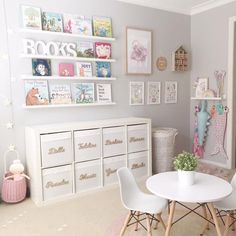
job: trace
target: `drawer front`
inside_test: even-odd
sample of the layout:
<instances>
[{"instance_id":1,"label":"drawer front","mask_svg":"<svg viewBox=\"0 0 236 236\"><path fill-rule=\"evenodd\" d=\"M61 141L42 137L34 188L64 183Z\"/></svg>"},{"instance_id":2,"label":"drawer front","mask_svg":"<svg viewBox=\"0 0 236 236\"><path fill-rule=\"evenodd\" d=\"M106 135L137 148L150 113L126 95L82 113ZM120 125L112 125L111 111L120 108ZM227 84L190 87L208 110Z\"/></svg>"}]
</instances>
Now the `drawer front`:
<instances>
[{"instance_id":1,"label":"drawer front","mask_svg":"<svg viewBox=\"0 0 236 236\"><path fill-rule=\"evenodd\" d=\"M148 174L148 152L141 152L137 153L133 153L128 155L128 166L131 170L134 176L136 177L147 176Z\"/></svg>"},{"instance_id":2,"label":"drawer front","mask_svg":"<svg viewBox=\"0 0 236 236\"><path fill-rule=\"evenodd\" d=\"M104 159L104 185L107 185L118 182L117 173L116 173L119 168L124 167L126 166L126 162L125 160L126 156L124 155L120 156L112 157Z\"/></svg>"},{"instance_id":3,"label":"drawer front","mask_svg":"<svg viewBox=\"0 0 236 236\"><path fill-rule=\"evenodd\" d=\"M41 135L41 141L42 161L42 167L52 167L71 163L73 159L72 154L72 149L71 151L72 145L71 134L70 132L67 132L63 133L57 133L53 134Z\"/></svg>"},{"instance_id":4,"label":"drawer front","mask_svg":"<svg viewBox=\"0 0 236 236\"><path fill-rule=\"evenodd\" d=\"M96 129L92 130L86 130L78 131L74 132L74 142L75 160L77 162L90 160L100 158L101 154L101 133L99 129Z\"/></svg>"},{"instance_id":5,"label":"drawer front","mask_svg":"<svg viewBox=\"0 0 236 236\"><path fill-rule=\"evenodd\" d=\"M112 156L125 154L126 150L125 152L125 127L121 126L123 127L105 128L103 130L103 156L106 157Z\"/></svg>"},{"instance_id":6,"label":"drawer front","mask_svg":"<svg viewBox=\"0 0 236 236\"><path fill-rule=\"evenodd\" d=\"M140 125L128 126L128 151L129 153L134 152L143 151L148 149L147 146L147 126L145 123L144 125Z\"/></svg>"},{"instance_id":7,"label":"drawer front","mask_svg":"<svg viewBox=\"0 0 236 236\"><path fill-rule=\"evenodd\" d=\"M90 161L81 163L77 163L75 166L75 170L76 186L76 191L77 193L86 190L99 187L101 186L101 162L100 160L96 160L94 161Z\"/></svg>"},{"instance_id":8,"label":"drawer front","mask_svg":"<svg viewBox=\"0 0 236 236\"><path fill-rule=\"evenodd\" d=\"M71 165L67 165L69 166L64 166L53 168L48 169L44 169L42 173L43 185L43 196L45 201L51 199L61 196L66 195L72 194L72 170Z\"/></svg>"}]
</instances>

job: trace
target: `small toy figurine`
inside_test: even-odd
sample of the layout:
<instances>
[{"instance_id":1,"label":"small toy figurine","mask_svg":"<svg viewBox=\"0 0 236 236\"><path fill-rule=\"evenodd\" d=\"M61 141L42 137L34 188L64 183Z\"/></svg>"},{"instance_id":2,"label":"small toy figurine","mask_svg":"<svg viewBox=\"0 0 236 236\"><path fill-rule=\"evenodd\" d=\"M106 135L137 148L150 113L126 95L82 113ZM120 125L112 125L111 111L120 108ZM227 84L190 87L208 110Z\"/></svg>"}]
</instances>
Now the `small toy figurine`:
<instances>
[{"instance_id":1,"label":"small toy figurine","mask_svg":"<svg viewBox=\"0 0 236 236\"><path fill-rule=\"evenodd\" d=\"M12 174L12 175L6 177L5 179L13 179L15 181L21 180L23 178L31 179L28 176L23 173L24 171L24 166L19 159L13 161L13 164L10 165L9 169Z\"/></svg>"}]
</instances>

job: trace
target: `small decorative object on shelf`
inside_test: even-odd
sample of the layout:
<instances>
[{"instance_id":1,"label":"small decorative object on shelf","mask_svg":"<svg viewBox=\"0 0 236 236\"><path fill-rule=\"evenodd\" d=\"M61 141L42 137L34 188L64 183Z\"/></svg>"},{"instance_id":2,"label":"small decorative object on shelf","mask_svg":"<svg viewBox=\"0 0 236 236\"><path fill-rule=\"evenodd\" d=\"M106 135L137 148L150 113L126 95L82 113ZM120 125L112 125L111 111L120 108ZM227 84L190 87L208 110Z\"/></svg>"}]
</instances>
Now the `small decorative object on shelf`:
<instances>
[{"instance_id":1,"label":"small decorative object on shelf","mask_svg":"<svg viewBox=\"0 0 236 236\"><path fill-rule=\"evenodd\" d=\"M74 103L93 103L95 99L94 98L94 83L73 83L72 86L72 98Z\"/></svg>"},{"instance_id":2,"label":"small decorative object on shelf","mask_svg":"<svg viewBox=\"0 0 236 236\"><path fill-rule=\"evenodd\" d=\"M216 95L215 91L211 89L207 89L204 93L204 95L203 93L204 98L212 98L216 97Z\"/></svg>"},{"instance_id":3,"label":"small decorative object on shelf","mask_svg":"<svg viewBox=\"0 0 236 236\"><path fill-rule=\"evenodd\" d=\"M93 28L94 36L107 37L112 37L112 25L111 18L109 17L107 17L93 16Z\"/></svg>"},{"instance_id":4,"label":"small decorative object on shelf","mask_svg":"<svg viewBox=\"0 0 236 236\"><path fill-rule=\"evenodd\" d=\"M183 152L177 155L173 162L174 166L174 167L178 172L179 184L184 187L189 186L194 184L194 178L195 172L194 172L198 164L198 158L191 153L184 151Z\"/></svg>"},{"instance_id":5,"label":"small decorative object on shelf","mask_svg":"<svg viewBox=\"0 0 236 236\"><path fill-rule=\"evenodd\" d=\"M98 84L96 85L97 91L97 101L100 103L110 103L112 102L111 89L111 84Z\"/></svg>"},{"instance_id":6,"label":"small decorative object on shelf","mask_svg":"<svg viewBox=\"0 0 236 236\"><path fill-rule=\"evenodd\" d=\"M172 71L178 71L182 72L183 71L187 71L188 67L188 56L187 51L182 47L184 46L180 46L176 51L172 53Z\"/></svg>"},{"instance_id":7,"label":"small decorative object on shelf","mask_svg":"<svg viewBox=\"0 0 236 236\"><path fill-rule=\"evenodd\" d=\"M58 13L44 12L42 14L42 26L43 30L47 31L58 32L63 32L62 15Z\"/></svg>"},{"instance_id":8,"label":"small decorative object on shelf","mask_svg":"<svg viewBox=\"0 0 236 236\"><path fill-rule=\"evenodd\" d=\"M74 64L70 63L60 63L59 66L59 75L62 76L74 76Z\"/></svg>"},{"instance_id":9,"label":"small decorative object on shelf","mask_svg":"<svg viewBox=\"0 0 236 236\"><path fill-rule=\"evenodd\" d=\"M157 58L156 64L157 68L159 71L163 71L166 70L167 66L167 61L166 57L161 57Z\"/></svg>"},{"instance_id":10,"label":"small decorative object on shelf","mask_svg":"<svg viewBox=\"0 0 236 236\"><path fill-rule=\"evenodd\" d=\"M97 77L111 77L111 63L109 62L96 62L96 67Z\"/></svg>"},{"instance_id":11,"label":"small decorative object on shelf","mask_svg":"<svg viewBox=\"0 0 236 236\"><path fill-rule=\"evenodd\" d=\"M214 73L216 79L217 85L217 95L218 97L222 97L223 96L224 86L224 79L226 75L226 71L222 70L220 71L216 70Z\"/></svg>"},{"instance_id":12,"label":"small decorative object on shelf","mask_svg":"<svg viewBox=\"0 0 236 236\"><path fill-rule=\"evenodd\" d=\"M92 77L92 63L88 62L78 62L76 63L77 75L80 77Z\"/></svg>"},{"instance_id":13,"label":"small decorative object on shelf","mask_svg":"<svg viewBox=\"0 0 236 236\"><path fill-rule=\"evenodd\" d=\"M51 61L48 59L32 59L32 74L35 76L51 76Z\"/></svg>"},{"instance_id":14,"label":"small decorative object on shelf","mask_svg":"<svg viewBox=\"0 0 236 236\"><path fill-rule=\"evenodd\" d=\"M199 79L198 77L194 84L195 92L195 97L198 98L202 98L204 97L204 93L208 90L208 78L203 78L199 77Z\"/></svg>"}]
</instances>

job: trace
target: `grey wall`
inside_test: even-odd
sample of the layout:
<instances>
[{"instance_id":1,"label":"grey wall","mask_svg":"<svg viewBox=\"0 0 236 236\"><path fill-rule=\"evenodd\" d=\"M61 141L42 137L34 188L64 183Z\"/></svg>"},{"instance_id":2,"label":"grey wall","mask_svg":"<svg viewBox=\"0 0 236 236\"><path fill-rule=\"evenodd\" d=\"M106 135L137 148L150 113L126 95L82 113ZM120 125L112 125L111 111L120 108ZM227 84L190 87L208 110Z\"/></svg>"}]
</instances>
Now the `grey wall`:
<instances>
[{"instance_id":1,"label":"grey wall","mask_svg":"<svg viewBox=\"0 0 236 236\"><path fill-rule=\"evenodd\" d=\"M7 148L10 143L14 144L20 152L22 161L25 158L24 127L30 125L49 123L91 120L133 116L148 117L152 118L153 126L168 126L177 128L179 131L179 135L177 139L177 151L188 150L190 141L189 138L189 111L190 103L189 98L190 76L190 72L180 73L171 72L171 52L181 45L190 51L190 17L184 15L146 8L108 0L102 0L98 1L92 0L66 0L68 1L46 0L21 0L9 1L5 0L6 8L7 28L13 29L13 34L9 34L9 40L10 72L8 70L8 61L1 60L1 70L0 89L2 95L9 97L12 90L13 107L12 105L13 117L13 121L15 125L13 130L7 130L4 126L5 123L12 119L11 108L7 108L0 104L1 139L0 146L0 175L2 175L3 167L3 151ZM22 59L18 57L22 50L21 41L22 35L16 32L20 29L20 4L36 6L41 7L43 10L62 13L71 13L83 15L90 17L94 15L99 15L110 16L112 19L114 36L118 39L113 44L113 57L118 60L112 66L113 75L118 77L117 81L112 82L113 99L117 104L113 106L42 109L32 110L25 110L21 107L24 102L24 83L20 78L21 73L31 73L30 59ZM136 27L143 29L148 29L153 31L153 65L158 56L166 56L168 59L168 69L164 72L160 72L153 66L153 74L149 76L129 76L125 75L125 30L127 26ZM162 96L160 105L129 106L129 81L162 81ZM178 82L178 104L164 104L164 81L171 80ZM3 0L1 0L0 14L1 22L1 34L0 53L7 52L5 24L3 14ZM45 38L33 35L27 38L50 40L54 38ZM68 40L65 38L60 38L59 41Z\"/></svg>"},{"instance_id":2,"label":"grey wall","mask_svg":"<svg viewBox=\"0 0 236 236\"><path fill-rule=\"evenodd\" d=\"M194 90L192 86L194 81L197 77L209 77L209 88L216 90L216 81L214 77L214 71L223 69L223 70L227 71L228 67L228 37L229 17L235 16L236 8L236 3L232 3L195 15L191 17L191 46L192 56L191 87L192 95L194 94ZM227 162L221 155L211 156L210 154L212 151L215 144L214 132L212 126L209 126L209 130L206 144L204 160L205 159L223 164ZM192 101L190 111L191 115L191 119L190 126L191 137L193 136L194 116L194 105L198 103ZM208 102L209 109L215 103L217 102ZM227 77L226 75L225 84L225 94L227 89ZM226 105L227 101L222 102ZM226 146L227 139L224 145Z\"/></svg>"}]
</instances>

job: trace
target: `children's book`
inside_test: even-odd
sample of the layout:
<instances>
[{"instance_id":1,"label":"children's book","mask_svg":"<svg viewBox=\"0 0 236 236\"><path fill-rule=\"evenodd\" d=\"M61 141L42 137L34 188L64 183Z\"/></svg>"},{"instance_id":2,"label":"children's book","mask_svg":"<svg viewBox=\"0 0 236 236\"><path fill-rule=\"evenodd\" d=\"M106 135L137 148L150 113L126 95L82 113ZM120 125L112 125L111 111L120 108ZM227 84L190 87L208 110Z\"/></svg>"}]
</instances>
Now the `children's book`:
<instances>
[{"instance_id":1,"label":"children's book","mask_svg":"<svg viewBox=\"0 0 236 236\"><path fill-rule=\"evenodd\" d=\"M109 17L107 17L93 16L93 30L94 36L107 37L112 37L112 25L111 18Z\"/></svg>"},{"instance_id":2,"label":"children's book","mask_svg":"<svg viewBox=\"0 0 236 236\"><path fill-rule=\"evenodd\" d=\"M71 102L71 94L70 85L66 84L50 84L49 88L50 92L50 100L51 104L70 104Z\"/></svg>"},{"instance_id":3,"label":"children's book","mask_svg":"<svg viewBox=\"0 0 236 236\"><path fill-rule=\"evenodd\" d=\"M111 44L109 43L99 42L95 42L95 54L96 58L106 59L110 59L111 57Z\"/></svg>"},{"instance_id":4,"label":"children's book","mask_svg":"<svg viewBox=\"0 0 236 236\"><path fill-rule=\"evenodd\" d=\"M48 87L47 81L41 80L29 80L25 81L25 102L27 106L38 105L47 105L49 104Z\"/></svg>"},{"instance_id":5,"label":"children's book","mask_svg":"<svg viewBox=\"0 0 236 236\"><path fill-rule=\"evenodd\" d=\"M93 103L94 101L94 83L73 83L72 86L72 98L74 103Z\"/></svg>"},{"instance_id":6,"label":"children's book","mask_svg":"<svg viewBox=\"0 0 236 236\"><path fill-rule=\"evenodd\" d=\"M44 12L42 14L42 26L43 30L47 31L58 32L63 32L63 26L62 19L62 15L58 13Z\"/></svg>"},{"instance_id":7,"label":"children's book","mask_svg":"<svg viewBox=\"0 0 236 236\"><path fill-rule=\"evenodd\" d=\"M76 66L77 70L77 75L80 77L92 77L92 63L88 62L77 62Z\"/></svg>"},{"instance_id":8,"label":"children's book","mask_svg":"<svg viewBox=\"0 0 236 236\"><path fill-rule=\"evenodd\" d=\"M33 57L32 62L32 74L35 76L51 76L51 61L48 59L34 59Z\"/></svg>"},{"instance_id":9,"label":"children's book","mask_svg":"<svg viewBox=\"0 0 236 236\"><path fill-rule=\"evenodd\" d=\"M41 11L40 8L30 6L26 6L22 5L21 7L22 11L22 23L24 28L40 30L42 29L41 15Z\"/></svg>"},{"instance_id":10,"label":"children's book","mask_svg":"<svg viewBox=\"0 0 236 236\"><path fill-rule=\"evenodd\" d=\"M78 42L77 45L77 56L80 57L93 58L94 56L94 52L93 43L91 42L81 41L83 42Z\"/></svg>"},{"instance_id":11,"label":"children's book","mask_svg":"<svg viewBox=\"0 0 236 236\"><path fill-rule=\"evenodd\" d=\"M70 14L63 14L63 31L66 33L72 33L73 21L74 15Z\"/></svg>"},{"instance_id":12,"label":"children's book","mask_svg":"<svg viewBox=\"0 0 236 236\"><path fill-rule=\"evenodd\" d=\"M60 63L59 66L59 75L62 76L74 76L74 64L70 63Z\"/></svg>"},{"instance_id":13,"label":"children's book","mask_svg":"<svg viewBox=\"0 0 236 236\"><path fill-rule=\"evenodd\" d=\"M111 63L109 62L96 62L96 67L97 77L111 77Z\"/></svg>"},{"instance_id":14,"label":"children's book","mask_svg":"<svg viewBox=\"0 0 236 236\"><path fill-rule=\"evenodd\" d=\"M108 103L112 102L111 93L111 84L98 84L96 85L97 91L97 101L100 103Z\"/></svg>"}]
</instances>

